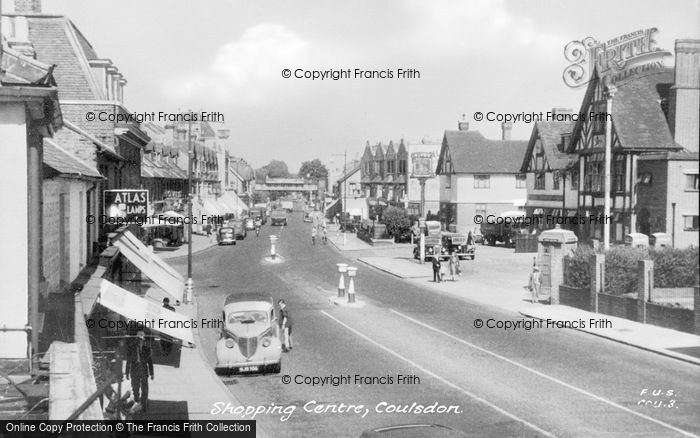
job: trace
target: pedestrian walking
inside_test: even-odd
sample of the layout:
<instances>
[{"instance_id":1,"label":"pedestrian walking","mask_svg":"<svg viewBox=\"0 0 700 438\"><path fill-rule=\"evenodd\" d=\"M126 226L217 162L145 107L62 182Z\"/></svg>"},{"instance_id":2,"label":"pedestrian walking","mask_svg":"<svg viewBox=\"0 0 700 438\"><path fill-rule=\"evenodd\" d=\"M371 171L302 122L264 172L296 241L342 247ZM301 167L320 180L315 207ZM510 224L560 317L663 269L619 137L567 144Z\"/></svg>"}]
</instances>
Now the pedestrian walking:
<instances>
[{"instance_id":1,"label":"pedestrian walking","mask_svg":"<svg viewBox=\"0 0 700 438\"><path fill-rule=\"evenodd\" d=\"M532 303L539 302L539 295L541 287L541 281L542 283L541 275L539 269L537 265L535 265L531 274L529 282L529 289L532 294Z\"/></svg>"},{"instance_id":2,"label":"pedestrian walking","mask_svg":"<svg viewBox=\"0 0 700 438\"><path fill-rule=\"evenodd\" d=\"M454 251L449 257L448 265L449 269L449 273L451 277L451 281L455 281L455 275L457 275L457 271L458 257Z\"/></svg>"},{"instance_id":3,"label":"pedestrian walking","mask_svg":"<svg viewBox=\"0 0 700 438\"><path fill-rule=\"evenodd\" d=\"M316 226L312 226L311 232L312 236L312 244L315 245L315 243L317 232L317 228Z\"/></svg>"},{"instance_id":4,"label":"pedestrian walking","mask_svg":"<svg viewBox=\"0 0 700 438\"><path fill-rule=\"evenodd\" d=\"M139 411L148 412L148 402L149 386L148 377L154 380L154 372L151 349L146 339L144 330L137 330L136 339L131 338L131 342L127 349L126 373L126 378L131 379L132 391L136 404L132 407L131 412L134 413Z\"/></svg>"},{"instance_id":5,"label":"pedestrian walking","mask_svg":"<svg viewBox=\"0 0 700 438\"><path fill-rule=\"evenodd\" d=\"M458 255L453 253L453 261L454 265L455 275L460 276L462 275L461 271L461 267L460 260Z\"/></svg>"},{"instance_id":6,"label":"pedestrian walking","mask_svg":"<svg viewBox=\"0 0 700 438\"><path fill-rule=\"evenodd\" d=\"M438 256L437 255L433 255L432 261L433 275L433 281L439 283L440 283L441 279L441 262Z\"/></svg>"},{"instance_id":7,"label":"pedestrian walking","mask_svg":"<svg viewBox=\"0 0 700 438\"><path fill-rule=\"evenodd\" d=\"M169 356L172 350L172 342L166 339L161 338L160 342L160 346L162 351L165 356ZM174 307L170 305L170 299L166 296L162 301L163 305L162 307L170 311L175 311Z\"/></svg>"},{"instance_id":8,"label":"pedestrian walking","mask_svg":"<svg viewBox=\"0 0 700 438\"><path fill-rule=\"evenodd\" d=\"M279 326L281 331L282 339L282 352L289 352L293 348L292 335L292 330L293 322L289 312L286 307L286 303L283 299L279 299L278 304L280 309L279 314Z\"/></svg>"},{"instance_id":9,"label":"pedestrian walking","mask_svg":"<svg viewBox=\"0 0 700 438\"><path fill-rule=\"evenodd\" d=\"M212 241L212 226L211 224L207 224L205 227L205 231L207 236L209 238L210 244Z\"/></svg>"}]
</instances>

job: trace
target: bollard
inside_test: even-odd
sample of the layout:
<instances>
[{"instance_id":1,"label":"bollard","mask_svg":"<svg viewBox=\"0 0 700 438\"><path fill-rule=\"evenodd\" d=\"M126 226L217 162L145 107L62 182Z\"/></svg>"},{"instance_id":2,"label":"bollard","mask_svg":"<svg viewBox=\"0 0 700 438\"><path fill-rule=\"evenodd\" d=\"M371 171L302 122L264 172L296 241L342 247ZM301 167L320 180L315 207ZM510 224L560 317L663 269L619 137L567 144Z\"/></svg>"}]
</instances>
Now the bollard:
<instances>
[{"instance_id":1,"label":"bollard","mask_svg":"<svg viewBox=\"0 0 700 438\"><path fill-rule=\"evenodd\" d=\"M192 278L188 278L186 281L185 297L184 299L185 303L191 303L193 299L193 282Z\"/></svg>"},{"instance_id":2,"label":"bollard","mask_svg":"<svg viewBox=\"0 0 700 438\"><path fill-rule=\"evenodd\" d=\"M278 238L276 235L270 235L269 238L270 238L271 248L271 257L274 261L276 257L276 249L275 244Z\"/></svg>"},{"instance_id":3,"label":"bollard","mask_svg":"<svg viewBox=\"0 0 700 438\"><path fill-rule=\"evenodd\" d=\"M345 295L345 286L344 273L347 272L348 265L344 263L337 263L338 271L340 274L339 282L338 287L338 297L344 297Z\"/></svg>"},{"instance_id":4,"label":"bollard","mask_svg":"<svg viewBox=\"0 0 700 438\"><path fill-rule=\"evenodd\" d=\"M354 267L348 267L347 270L349 279L348 294L348 303L355 303L355 295L354 282L354 278L356 275L358 268Z\"/></svg>"}]
</instances>

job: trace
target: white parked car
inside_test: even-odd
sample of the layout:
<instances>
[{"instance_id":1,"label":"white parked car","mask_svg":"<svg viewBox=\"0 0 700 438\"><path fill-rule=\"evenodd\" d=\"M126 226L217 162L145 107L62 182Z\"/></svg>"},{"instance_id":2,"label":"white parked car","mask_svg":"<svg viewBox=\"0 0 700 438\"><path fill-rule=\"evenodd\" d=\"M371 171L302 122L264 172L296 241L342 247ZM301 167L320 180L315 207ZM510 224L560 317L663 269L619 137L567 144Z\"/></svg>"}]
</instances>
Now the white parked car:
<instances>
[{"instance_id":1,"label":"white parked car","mask_svg":"<svg viewBox=\"0 0 700 438\"><path fill-rule=\"evenodd\" d=\"M216 355L217 361L215 369L217 373L279 373L281 369L281 346L278 323L272 298L258 293L243 293L229 295L225 300L223 312L224 326L219 340L216 346Z\"/></svg>"}]
</instances>

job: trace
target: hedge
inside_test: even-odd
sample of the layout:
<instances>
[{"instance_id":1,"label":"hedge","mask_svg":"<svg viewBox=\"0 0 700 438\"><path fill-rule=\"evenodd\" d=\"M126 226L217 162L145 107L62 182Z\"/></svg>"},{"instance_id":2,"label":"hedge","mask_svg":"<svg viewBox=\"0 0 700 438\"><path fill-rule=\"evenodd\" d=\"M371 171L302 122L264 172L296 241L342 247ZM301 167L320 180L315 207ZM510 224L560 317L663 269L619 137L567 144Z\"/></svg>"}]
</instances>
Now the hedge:
<instances>
[{"instance_id":1,"label":"hedge","mask_svg":"<svg viewBox=\"0 0 700 438\"><path fill-rule=\"evenodd\" d=\"M698 247L691 247L683 249L665 248L657 250L653 249L625 247L621 246L612 248L605 253L605 291L610 294L619 295L630 293L636 293L638 289L638 261L646 259L654 260L654 286L659 288L690 287L697 286L700 282L700 271L698 267L700 251ZM572 287L581 288L590 287L589 260L595 252L592 247L580 245L564 261L564 284Z\"/></svg>"}]
</instances>

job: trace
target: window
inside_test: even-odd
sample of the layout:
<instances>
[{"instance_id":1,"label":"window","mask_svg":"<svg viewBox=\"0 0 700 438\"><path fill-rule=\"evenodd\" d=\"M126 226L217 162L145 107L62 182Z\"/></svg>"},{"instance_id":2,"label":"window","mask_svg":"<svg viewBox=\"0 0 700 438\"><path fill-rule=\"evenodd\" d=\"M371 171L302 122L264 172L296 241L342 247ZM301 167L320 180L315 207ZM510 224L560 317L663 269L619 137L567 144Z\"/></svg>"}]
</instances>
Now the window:
<instances>
[{"instance_id":1,"label":"window","mask_svg":"<svg viewBox=\"0 0 700 438\"><path fill-rule=\"evenodd\" d=\"M535 176L535 180L534 189L537 190L545 190L545 173L537 173Z\"/></svg>"},{"instance_id":2,"label":"window","mask_svg":"<svg viewBox=\"0 0 700 438\"><path fill-rule=\"evenodd\" d=\"M446 176L445 174L445 187L446 189L450 189L451 187L451 179L452 175L451 174L447 174Z\"/></svg>"},{"instance_id":3,"label":"window","mask_svg":"<svg viewBox=\"0 0 700 438\"><path fill-rule=\"evenodd\" d=\"M394 160L388 160L387 163L387 173L388 173L392 174L396 172L396 161Z\"/></svg>"},{"instance_id":4,"label":"window","mask_svg":"<svg viewBox=\"0 0 700 438\"><path fill-rule=\"evenodd\" d=\"M516 189L526 189L526 175L524 174L518 174L520 175L516 175Z\"/></svg>"},{"instance_id":5,"label":"window","mask_svg":"<svg viewBox=\"0 0 700 438\"><path fill-rule=\"evenodd\" d=\"M685 176L686 180L686 184L685 189L689 191L698 191L699 189L699 177L698 173L693 173L695 174L686 174Z\"/></svg>"},{"instance_id":6,"label":"window","mask_svg":"<svg viewBox=\"0 0 700 438\"><path fill-rule=\"evenodd\" d=\"M486 216L486 204L476 204L475 207L475 216L481 216L482 218Z\"/></svg>"},{"instance_id":7,"label":"window","mask_svg":"<svg viewBox=\"0 0 700 438\"><path fill-rule=\"evenodd\" d=\"M400 161L399 159L399 174L406 174L406 168L407 168L405 159L401 159Z\"/></svg>"},{"instance_id":8,"label":"window","mask_svg":"<svg viewBox=\"0 0 700 438\"><path fill-rule=\"evenodd\" d=\"M692 231L700 229L700 216L696 215L685 215L683 216L684 220L684 230L688 231Z\"/></svg>"},{"instance_id":9,"label":"window","mask_svg":"<svg viewBox=\"0 0 700 438\"><path fill-rule=\"evenodd\" d=\"M578 190L579 182L579 174L578 170L572 170L570 173L570 188L573 190Z\"/></svg>"},{"instance_id":10,"label":"window","mask_svg":"<svg viewBox=\"0 0 700 438\"><path fill-rule=\"evenodd\" d=\"M612 169L611 192L624 192L625 188L625 165L624 156L620 155L615 157L615 160L612 164Z\"/></svg>"},{"instance_id":11,"label":"window","mask_svg":"<svg viewBox=\"0 0 700 438\"><path fill-rule=\"evenodd\" d=\"M474 188L477 189L489 189L490 187L490 175L474 175Z\"/></svg>"},{"instance_id":12,"label":"window","mask_svg":"<svg viewBox=\"0 0 700 438\"><path fill-rule=\"evenodd\" d=\"M552 173L553 177L553 189L555 190L559 190L560 188L560 175L559 171L556 171Z\"/></svg>"}]
</instances>

